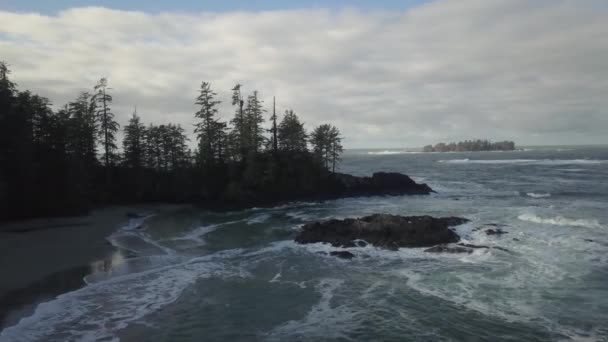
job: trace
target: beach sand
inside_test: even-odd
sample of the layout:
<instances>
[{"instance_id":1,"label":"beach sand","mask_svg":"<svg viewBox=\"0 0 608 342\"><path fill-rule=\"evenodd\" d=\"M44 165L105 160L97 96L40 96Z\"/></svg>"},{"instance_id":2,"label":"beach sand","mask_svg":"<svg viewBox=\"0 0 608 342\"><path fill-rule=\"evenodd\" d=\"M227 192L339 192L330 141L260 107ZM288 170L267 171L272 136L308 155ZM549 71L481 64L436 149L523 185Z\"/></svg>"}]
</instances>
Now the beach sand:
<instances>
[{"instance_id":1,"label":"beach sand","mask_svg":"<svg viewBox=\"0 0 608 342\"><path fill-rule=\"evenodd\" d=\"M0 329L16 323L19 319L33 310L38 303L46 301L60 294L82 287L84 283L82 278L90 272L93 264L110 258L117 251L105 238L130 221L127 213L157 213L177 210L184 207L179 205L153 205L115 206L94 210L89 216L61 218L37 219L0 224Z\"/></svg>"}]
</instances>

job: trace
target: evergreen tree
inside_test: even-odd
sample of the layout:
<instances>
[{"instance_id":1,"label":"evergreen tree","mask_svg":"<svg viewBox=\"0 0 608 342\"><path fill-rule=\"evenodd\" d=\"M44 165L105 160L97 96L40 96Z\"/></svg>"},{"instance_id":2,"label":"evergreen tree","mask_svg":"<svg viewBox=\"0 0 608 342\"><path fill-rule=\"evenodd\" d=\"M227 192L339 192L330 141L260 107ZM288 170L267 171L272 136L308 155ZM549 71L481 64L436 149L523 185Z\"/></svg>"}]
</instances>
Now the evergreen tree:
<instances>
[{"instance_id":1,"label":"evergreen tree","mask_svg":"<svg viewBox=\"0 0 608 342\"><path fill-rule=\"evenodd\" d=\"M233 128L229 135L228 139L230 143L230 149L234 159L244 159L247 153L246 148L248 139L247 135L247 131L244 109L244 101L241 92L242 84L236 84L232 91L232 105L237 107L234 118L231 121Z\"/></svg>"},{"instance_id":2,"label":"evergreen tree","mask_svg":"<svg viewBox=\"0 0 608 342\"><path fill-rule=\"evenodd\" d=\"M112 96L107 93L108 87L106 78L101 78L94 88L96 93L91 100L95 103L97 109L96 113L99 124L99 132L101 143L103 146L104 151L103 158L106 169L110 167L116 158L114 151L117 149L116 142L116 134L118 131L119 127L118 123L114 120L114 115L111 110Z\"/></svg>"},{"instance_id":3,"label":"evergreen tree","mask_svg":"<svg viewBox=\"0 0 608 342\"><path fill-rule=\"evenodd\" d=\"M127 167L138 169L144 165L144 143L145 127L141 122L136 110L135 110L128 124L124 128L123 150L124 156L124 162Z\"/></svg>"},{"instance_id":4,"label":"evergreen tree","mask_svg":"<svg viewBox=\"0 0 608 342\"><path fill-rule=\"evenodd\" d=\"M278 151L278 127L277 123L276 106L276 101L274 96L273 99L273 115L271 116L272 126L271 131L270 129L271 134L271 138L270 138L272 150L275 154L275 156Z\"/></svg>"},{"instance_id":5,"label":"evergreen tree","mask_svg":"<svg viewBox=\"0 0 608 342\"><path fill-rule=\"evenodd\" d=\"M97 124L95 116L95 109L90 100L91 96L88 92L82 92L76 100L72 102L68 105L71 123L70 128L70 151L74 154L74 158L81 164L81 169L85 172L92 170L97 163L97 149L96 144L97 128Z\"/></svg>"},{"instance_id":6,"label":"evergreen tree","mask_svg":"<svg viewBox=\"0 0 608 342\"><path fill-rule=\"evenodd\" d=\"M247 106L245 109L245 115L246 137L248 138L247 147L247 151L256 153L260 150L264 142L264 129L261 127L264 121L263 114L265 111L262 106L262 102L259 98L257 90L252 93L252 95L248 96L247 102Z\"/></svg>"},{"instance_id":7,"label":"evergreen tree","mask_svg":"<svg viewBox=\"0 0 608 342\"><path fill-rule=\"evenodd\" d=\"M222 140L224 136L225 124L219 122L215 116L218 112L217 107L222 101L214 100L217 94L211 90L210 84L206 82L202 82L200 92L195 104L201 106L200 110L195 113L195 117L200 119L201 121L195 124L195 129L199 142L199 152L201 156L201 160L203 164L211 164L222 159L222 151L218 148L223 145Z\"/></svg>"},{"instance_id":8,"label":"evergreen tree","mask_svg":"<svg viewBox=\"0 0 608 342\"><path fill-rule=\"evenodd\" d=\"M335 172L336 165L340 160L340 155L343 150L341 143L341 138L339 130L335 127L329 124L324 124L315 128L312 133L310 141L313 147L313 152L317 159L328 169L330 169L330 165L333 172Z\"/></svg>"},{"instance_id":9,"label":"evergreen tree","mask_svg":"<svg viewBox=\"0 0 608 342\"><path fill-rule=\"evenodd\" d=\"M343 151L343 147L341 143L342 138L339 131L337 127L332 126L329 132L329 157L331 160L332 168L332 172L335 172L336 166L339 161L341 161L341 154Z\"/></svg>"},{"instance_id":10,"label":"evergreen tree","mask_svg":"<svg viewBox=\"0 0 608 342\"><path fill-rule=\"evenodd\" d=\"M281 150L291 152L301 152L307 150L307 135L305 131L303 123L300 122L298 117L293 110L286 110L283 118L278 128L278 143Z\"/></svg>"}]
</instances>

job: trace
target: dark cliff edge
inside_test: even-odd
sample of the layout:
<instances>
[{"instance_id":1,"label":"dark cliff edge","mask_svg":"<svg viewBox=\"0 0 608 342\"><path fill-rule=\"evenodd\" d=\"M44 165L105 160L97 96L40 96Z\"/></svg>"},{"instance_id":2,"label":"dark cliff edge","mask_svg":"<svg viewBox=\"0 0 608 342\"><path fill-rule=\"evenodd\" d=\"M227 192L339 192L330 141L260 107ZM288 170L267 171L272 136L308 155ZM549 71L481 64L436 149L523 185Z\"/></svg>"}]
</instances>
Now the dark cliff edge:
<instances>
[{"instance_id":1,"label":"dark cliff edge","mask_svg":"<svg viewBox=\"0 0 608 342\"><path fill-rule=\"evenodd\" d=\"M270 207L293 202L302 202L321 201L352 197L389 196L414 195L427 195L435 191L425 183L417 183L408 176L404 174L393 172L378 172L370 176L360 177L342 173L330 173L322 177L316 178L312 186L300 187L289 187L276 191L241 192L235 197L228 196L221 200L202 201L196 202L201 208L217 211L240 210L255 207Z\"/></svg>"}]
</instances>

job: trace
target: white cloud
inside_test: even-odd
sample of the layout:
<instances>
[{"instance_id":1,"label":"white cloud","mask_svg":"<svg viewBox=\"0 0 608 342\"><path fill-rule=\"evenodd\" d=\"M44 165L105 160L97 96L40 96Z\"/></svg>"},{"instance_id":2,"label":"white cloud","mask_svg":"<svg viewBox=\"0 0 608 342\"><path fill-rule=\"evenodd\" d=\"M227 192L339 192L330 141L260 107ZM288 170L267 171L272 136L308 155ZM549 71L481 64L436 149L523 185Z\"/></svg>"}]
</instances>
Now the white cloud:
<instances>
[{"instance_id":1,"label":"white cloud","mask_svg":"<svg viewBox=\"0 0 608 342\"><path fill-rule=\"evenodd\" d=\"M419 146L443 140L471 138L513 139L522 143L608 143L608 40L607 7L600 1L522 1L453 0L438 1L403 12L362 12L355 10L306 10L191 14L130 12L98 8L73 8L53 16L0 12L0 58L11 64L14 79L22 89L31 89L61 105L76 97L79 90L90 89L100 76L107 76L114 91L115 112L123 124L135 105L146 122L176 122L190 128L193 121L194 97L202 80L210 81L224 102L222 115L229 119L233 112L229 105L230 88L237 82L243 83L247 92L258 88L268 105L275 94L279 109L293 108L310 127L323 122L335 123L345 133L347 147Z\"/></svg>"}]
</instances>

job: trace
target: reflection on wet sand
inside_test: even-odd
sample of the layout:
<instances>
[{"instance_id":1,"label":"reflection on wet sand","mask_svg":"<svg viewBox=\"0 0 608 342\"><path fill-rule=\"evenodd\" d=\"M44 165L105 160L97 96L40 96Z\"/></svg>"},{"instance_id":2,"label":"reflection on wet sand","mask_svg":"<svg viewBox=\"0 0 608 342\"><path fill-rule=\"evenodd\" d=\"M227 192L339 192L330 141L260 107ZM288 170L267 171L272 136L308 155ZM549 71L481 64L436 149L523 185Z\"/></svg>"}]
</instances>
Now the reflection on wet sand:
<instances>
[{"instance_id":1,"label":"reflection on wet sand","mask_svg":"<svg viewBox=\"0 0 608 342\"><path fill-rule=\"evenodd\" d=\"M33 283L26 287L10 291L0 298L0 330L17 323L20 319L29 315L34 311L38 304L52 299L61 294L78 289L86 285L85 278L94 277L98 277L98 275L111 275L115 268L124 266L127 259L134 256L131 254L121 250L116 250L107 258L96 261L88 265L84 265L51 274Z\"/></svg>"}]
</instances>

